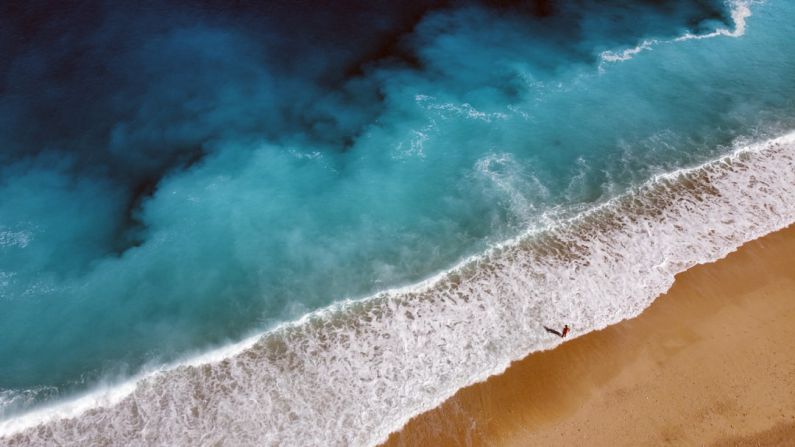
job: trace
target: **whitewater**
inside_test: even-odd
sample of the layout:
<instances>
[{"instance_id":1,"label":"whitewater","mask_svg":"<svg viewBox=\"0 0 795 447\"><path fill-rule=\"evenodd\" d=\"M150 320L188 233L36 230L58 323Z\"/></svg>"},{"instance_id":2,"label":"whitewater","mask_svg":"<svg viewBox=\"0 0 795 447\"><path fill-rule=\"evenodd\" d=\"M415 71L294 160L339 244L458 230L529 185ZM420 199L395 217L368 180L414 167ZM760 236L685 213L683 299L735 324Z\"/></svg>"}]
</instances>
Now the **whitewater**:
<instances>
[{"instance_id":1,"label":"whitewater","mask_svg":"<svg viewBox=\"0 0 795 447\"><path fill-rule=\"evenodd\" d=\"M672 285L675 275L697 264L718 260L744 243L795 222L795 204L790 199L795 189L795 132L765 141L741 145L730 154L704 165L659 176L651 181L584 214L543 231L522 236L414 287L388 291L363 301L337 304L233 348L204 363L209 357L154 373L136 383L85 397L82 401L46 409L2 423L3 444L211 445L218 442L231 445L371 445L382 441L412 416L436 406L460 388L503 371L511 361L558 344L543 336L543 323L568 321L575 337L637 315Z\"/></svg>"},{"instance_id":2,"label":"whitewater","mask_svg":"<svg viewBox=\"0 0 795 447\"><path fill-rule=\"evenodd\" d=\"M542 325L570 324L573 338L638 315L672 285L675 275L697 264L718 260L744 243L795 222L795 132L785 129L765 130L762 138L737 139L731 147L719 148L721 155L696 166L664 173L592 206L547 210L533 228L418 284L384 291L362 300L345 300L220 349L161 366L152 366L123 383L108 383L84 395L0 421L0 445L372 445L382 441L415 415L435 407L461 388L503 371L513 361L561 343L545 336ZM602 52L602 62L623 62L654 46L710 37L742 37L750 11L749 3L734 3L734 30L684 36L668 41L645 41L630 50ZM510 193L511 181L490 167L511 161L492 155L481 158L475 168ZM405 149L411 155L421 154L423 134L417 134L418 142ZM24 244L24 235L1 233L11 243ZM527 206L518 192L512 199L517 207ZM464 107L459 113L483 113ZM479 119L496 119L500 116L477 115Z\"/></svg>"}]
</instances>

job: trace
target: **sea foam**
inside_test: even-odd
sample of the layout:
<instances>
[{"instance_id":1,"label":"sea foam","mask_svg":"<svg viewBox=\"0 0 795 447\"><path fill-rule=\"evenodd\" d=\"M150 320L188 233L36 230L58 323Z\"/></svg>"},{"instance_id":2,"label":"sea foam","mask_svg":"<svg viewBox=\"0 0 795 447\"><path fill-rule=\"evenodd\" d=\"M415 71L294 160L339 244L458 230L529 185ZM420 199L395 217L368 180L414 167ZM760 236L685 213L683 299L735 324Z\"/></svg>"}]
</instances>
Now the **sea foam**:
<instances>
[{"instance_id":1,"label":"sea foam","mask_svg":"<svg viewBox=\"0 0 795 447\"><path fill-rule=\"evenodd\" d=\"M697 167L658 176L638 188L547 229L514 239L416 286L387 291L364 301L343 303L309 315L214 357L150 374L137 382L84 397L81 405L50 407L0 424L1 445L373 445L416 415L439 404L460 388L503 371L509 363L532 352L552 348L561 341L544 333L542 325L572 325L574 337L637 315L674 282L674 275L697 264L720 259L743 243L795 222L795 132L771 140L738 146L731 154Z\"/></svg>"},{"instance_id":2,"label":"sea foam","mask_svg":"<svg viewBox=\"0 0 795 447\"><path fill-rule=\"evenodd\" d=\"M650 39L646 39L634 47L619 51L607 50L600 53L600 58L603 63L620 62L632 59L636 55L644 51L652 49L655 45L662 44L680 42L688 40L697 40L724 36L727 37L741 37L745 34L746 28L746 20L752 15L751 4L759 1L749 0L729 0L727 2L731 11L731 16L734 26L733 30L725 28L718 28L711 32L702 34L696 34L689 32L670 40Z\"/></svg>"}]
</instances>

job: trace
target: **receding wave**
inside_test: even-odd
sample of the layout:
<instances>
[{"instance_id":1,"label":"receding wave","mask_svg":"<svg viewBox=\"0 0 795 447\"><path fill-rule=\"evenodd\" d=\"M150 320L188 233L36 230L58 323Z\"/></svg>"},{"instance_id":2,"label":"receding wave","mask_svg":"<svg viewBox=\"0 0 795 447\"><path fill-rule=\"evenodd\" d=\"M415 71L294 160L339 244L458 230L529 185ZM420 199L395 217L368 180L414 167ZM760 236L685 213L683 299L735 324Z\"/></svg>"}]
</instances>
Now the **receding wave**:
<instances>
[{"instance_id":1,"label":"receding wave","mask_svg":"<svg viewBox=\"0 0 795 447\"><path fill-rule=\"evenodd\" d=\"M387 291L364 301L343 303L266 334L229 355L203 364L196 362L152 374L132 385L84 398L82 406L48 408L2 423L2 445L370 445L381 441L415 415L437 405L460 388L504 370L511 361L560 342L546 337L541 325L569 323L577 336L637 315L672 284L674 275L696 264L721 258L743 243L795 222L795 132L762 142L740 146L729 155L697 167L666 174L578 216L501 245L415 287Z\"/></svg>"}]
</instances>

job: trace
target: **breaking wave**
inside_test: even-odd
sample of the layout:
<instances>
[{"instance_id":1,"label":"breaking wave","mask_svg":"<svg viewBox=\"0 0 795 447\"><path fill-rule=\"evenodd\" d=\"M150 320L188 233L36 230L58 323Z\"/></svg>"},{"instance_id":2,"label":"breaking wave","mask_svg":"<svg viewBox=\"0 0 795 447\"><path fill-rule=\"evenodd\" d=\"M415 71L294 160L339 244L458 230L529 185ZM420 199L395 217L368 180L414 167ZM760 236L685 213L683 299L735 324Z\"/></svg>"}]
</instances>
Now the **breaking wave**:
<instances>
[{"instance_id":1,"label":"breaking wave","mask_svg":"<svg viewBox=\"0 0 795 447\"><path fill-rule=\"evenodd\" d=\"M416 286L386 291L363 301L341 303L191 363L152 373L138 381L86 396L81 400L42 409L0 424L0 445L211 445L370 445L381 441L415 415L437 405L461 388L504 370L510 362L533 352L554 347L559 341L546 337L541 325L570 323L575 337L637 315L673 283L675 275L697 264L719 259L744 243L795 222L795 132L757 143L740 143L730 154L697 167L661 175L639 187L576 216L502 244Z\"/></svg>"}]
</instances>

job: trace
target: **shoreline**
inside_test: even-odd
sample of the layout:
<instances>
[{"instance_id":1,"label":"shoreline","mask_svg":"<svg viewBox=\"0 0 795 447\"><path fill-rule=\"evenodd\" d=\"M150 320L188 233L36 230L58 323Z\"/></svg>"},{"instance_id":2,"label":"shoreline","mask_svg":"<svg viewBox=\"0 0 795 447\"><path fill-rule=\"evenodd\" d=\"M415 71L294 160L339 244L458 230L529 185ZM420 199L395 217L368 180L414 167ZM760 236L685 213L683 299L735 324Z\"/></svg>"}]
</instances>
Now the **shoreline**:
<instances>
[{"instance_id":1,"label":"shoreline","mask_svg":"<svg viewBox=\"0 0 795 447\"><path fill-rule=\"evenodd\" d=\"M109 401L98 401L92 393L78 409L68 403L0 423L0 444L20 445L72 438L78 432L97 443L118 444L141 438L138 431L122 431L117 421L133 419L136 424L143 424L142 413L147 414L146 425L164 427L146 434L147 443L195 443L206 432L232 443L230 434L213 431L221 423L240 427L234 440L245 444L253 432L272 440L337 440L341 444L373 445L407 422L410 416L432 408L467 385L503 371L512 359L558 345L560 340L539 332L542 322L567 320L575 334L638 314L674 282L674 274L689 265L723 256L744 242L795 220L795 209L788 198L795 181L790 167L795 133L790 132L771 139L736 146L732 152L703 164L661 175L580 215L543 239L509 241L412 287L391 290L358 302L346 301L314 312L221 361L181 365L149 376ZM313 412L306 420L326 422L309 426L298 423L276 405L257 406L257 412L239 412L240 406L250 402L321 402L301 409ZM221 392L193 393L194 387L211 387L232 374L241 385ZM347 377L357 373L363 380L333 381L310 372L338 370ZM566 299L549 308L546 295L526 291L548 291L551 284ZM285 378L285 368L310 373L289 375L289 387L268 386ZM429 369L429 358L448 358L440 370ZM356 399L377 389L379 399ZM513 334L494 346L495 335ZM190 420L193 431L175 429ZM718 225L708 225L716 215L725 216ZM364 318L349 320L351 308ZM451 319L463 325L438 325ZM263 429L262 420L273 421L269 429ZM383 337L378 334L397 334L401 337ZM474 378L470 368L481 370ZM233 413L218 410L235 407ZM177 409L174 415L162 408Z\"/></svg>"},{"instance_id":2,"label":"shoreline","mask_svg":"<svg viewBox=\"0 0 795 447\"><path fill-rule=\"evenodd\" d=\"M795 337L795 224L747 243L719 261L698 265L676 276L675 284L639 316L568 341L552 350L534 353L512 364L504 373L462 389L438 407L413 418L399 431L390 435L384 446L435 445L541 445L582 442L586 445L758 445L776 445L795 436L795 347L791 342Z\"/></svg>"}]
</instances>

